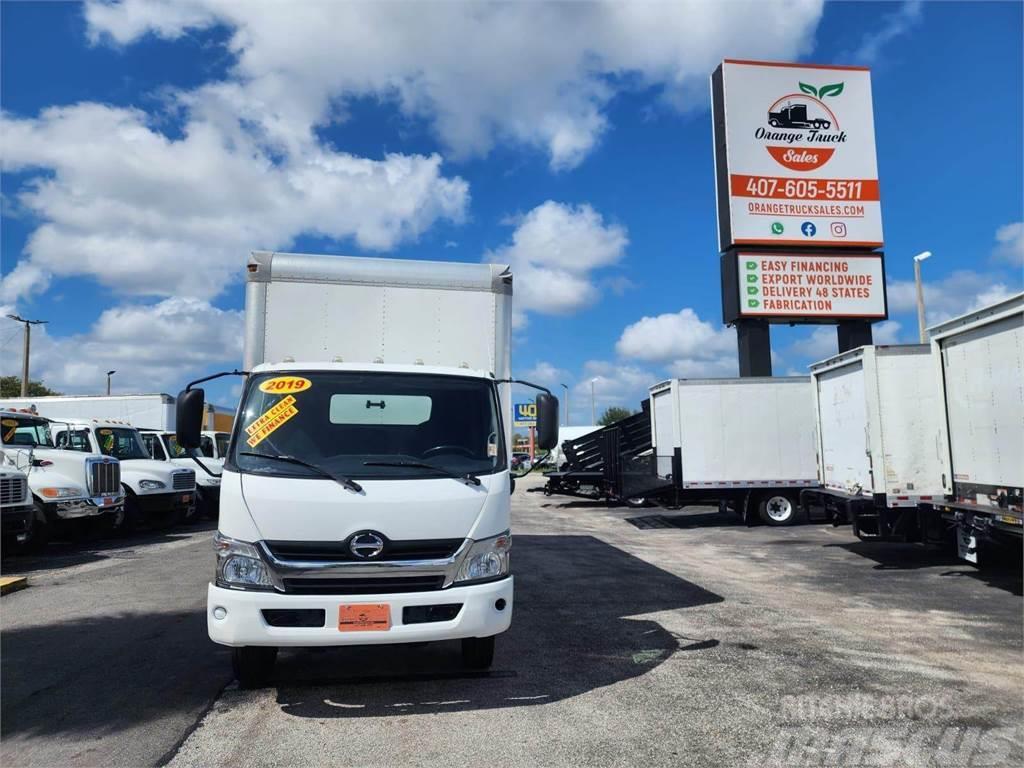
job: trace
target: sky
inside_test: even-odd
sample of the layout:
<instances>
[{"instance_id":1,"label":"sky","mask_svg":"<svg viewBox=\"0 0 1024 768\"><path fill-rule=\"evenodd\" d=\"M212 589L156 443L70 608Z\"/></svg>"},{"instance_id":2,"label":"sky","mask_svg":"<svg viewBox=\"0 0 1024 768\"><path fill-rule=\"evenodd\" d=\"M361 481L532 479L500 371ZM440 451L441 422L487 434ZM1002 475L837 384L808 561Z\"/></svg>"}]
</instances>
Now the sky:
<instances>
[{"instance_id":1,"label":"sky","mask_svg":"<svg viewBox=\"0 0 1024 768\"><path fill-rule=\"evenodd\" d=\"M724 57L860 65L871 67L890 317L873 328L878 344L917 340L912 257L926 248L935 255L923 265L929 323L964 312L1019 291L1024 283L1022 5L1015 2L772 2L439 4L124 0L114 3L5 2L0 5L0 155L2 203L0 313L50 321L33 332L32 377L66 393L101 393L113 368L113 392L176 392L193 378L241 364L244 264L251 249L511 264L515 275L514 374L570 393L572 423L587 424L609 404L637 409L649 386L668 377L736 376L736 332L722 324L708 76ZM837 352L834 326L772 327L774 374L805 375L808 364ZM21 325L0 318L0 372L20 373ZM207 386L210 401L230 406L237 400L238 382L227 378Z\"/></svg>"}]
</instances>

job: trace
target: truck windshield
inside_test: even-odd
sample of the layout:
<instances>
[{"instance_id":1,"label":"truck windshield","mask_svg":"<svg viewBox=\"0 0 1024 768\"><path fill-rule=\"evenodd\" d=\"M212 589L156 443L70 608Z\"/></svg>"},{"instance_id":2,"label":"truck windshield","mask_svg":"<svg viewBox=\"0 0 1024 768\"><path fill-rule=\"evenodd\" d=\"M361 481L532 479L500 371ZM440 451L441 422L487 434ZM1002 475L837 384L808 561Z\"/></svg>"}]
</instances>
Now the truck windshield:
<instances>
[{"instance_id":1,"label":"truck windshield","mask_svg":"<svg viewBox=\"0 0 1024 768\"><path fill-rule=\"evenodd\" d=\"M95 430L96 441L102 454L123 460L138 459L149 459L150 456L143 443L139 434L136 430L128 428L120 428L100 427Z\"/></svg>"},{"instance_id":2,"label":"truck windshield","mask_svg":"<svg viewBox=\"0 0 1024 768\"><path fill-rule=\"evenodd\" d=\"M273 460L274 455L294 458L349 478L403 479L492 473L505 469L504 447L495 389L490 381L477 378L424 374L345 372L312 372L293 375L267 374L252 376L241 412L238 438L231 445L231 461L238 469L253 473L313 477L319 474L296 463Z\"/></svg>"},{"instance_id":3,"label":"truck windshield","mask_svg":"<svg viewBox=\"0 0 1024 768\"><path fill-rule=\"evenodd\" d=\"M48 420L38 417L24 415L4 414L0 420L0 435L3 445L7 446L46 447L53 447L52 439Z\"/></svg>"}]
</instances>

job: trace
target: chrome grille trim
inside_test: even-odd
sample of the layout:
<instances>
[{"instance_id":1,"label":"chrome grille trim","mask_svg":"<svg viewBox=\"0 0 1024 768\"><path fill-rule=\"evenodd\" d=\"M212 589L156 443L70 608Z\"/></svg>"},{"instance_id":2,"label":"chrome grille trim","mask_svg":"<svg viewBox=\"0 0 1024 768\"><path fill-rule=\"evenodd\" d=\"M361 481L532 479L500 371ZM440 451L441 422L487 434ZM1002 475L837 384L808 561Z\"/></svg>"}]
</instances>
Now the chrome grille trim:
<instances>
[{"instance_id":1,"label":"chrome grille trim","mask_svg":"<svg viewBox=\"0 0 1024 768\"><path fill-rule=\"evenodd\" d=\"M172 474L172 488L175 490L190 490L195 488L195 472L192 470L175 470Z\"/></svg>"},{"instance_id":2,"label":"chrome grille trim","mask_svg":"<svg viewBox=\"0 0 1024 768\"><path fill-rule=\"evenodd\" d=\"M452 584L463 561L473 545L472 539L466 539L450 557L439 559L407 560L353 561L325 560L321 561L306 560L294 561L276 558L264 541L258 541L255 545L265 563L275 590L286 592L285 578L292 584L303 579L321 580L326 579L337 579L392 578L423 576L443 577L440 588L446 588Z\"/></svg>"},{"instance_id":3,"label":"chrome grille trim","mask_svg":"<svg viewBox=\"0 0 1024 768\"><path fill-rule=\"evenodd\" d=\"M102 496L121 495L120 465L118 461L105 458L88 458L87 463L87 485L91 496Z\"/></svg>"},{"instance_id":4,"label":"chrome grille trim","mask_svg":"<svg viewBox=\"0 0 1024 768\"><path fill-rule=\"evenodd\" d=\"M23 505L27 503L28 499L28 490L27 479L23 477L6 477L0 477L0 504L5 505Z\"/></svg>"}]
</instances>

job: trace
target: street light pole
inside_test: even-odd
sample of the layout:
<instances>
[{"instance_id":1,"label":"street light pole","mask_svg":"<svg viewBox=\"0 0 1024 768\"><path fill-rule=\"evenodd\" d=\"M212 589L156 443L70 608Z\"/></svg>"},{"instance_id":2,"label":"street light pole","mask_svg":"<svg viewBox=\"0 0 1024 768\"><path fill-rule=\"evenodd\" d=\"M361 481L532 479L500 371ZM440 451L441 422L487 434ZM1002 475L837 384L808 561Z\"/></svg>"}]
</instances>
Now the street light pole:
<instances>
[{"instance_id":1,"label":"street light pole","mask_svg":"<svg viewBox=\"0 0 1024 768\"><path fill-rule=\"evenodd\" d=\"M111 396L111 379L112 375L116 373L116 370L109 370L106 375L107 378L106 383L106 392L107 396Z\"/></svg>"},{"instance_id":2,"label":"street light pole","mask_svg":"<svg viewBox=\"0 0 1024 768\"><path fill-rule=\"evenodd\" d=\"M14 314L7 314L8 318L24 324L23 364L21 388L21 397L28 397L29 374L30 347L31 341L31 325L37 325L44 324L48 322L43 320L28 320Z\"/></svg>"},{"instance_id":3,"label":"street light pole","mask_svg":"<svg viewBox=\"0 0 1024 768\"><path fill-rule=\"evenodd\" d=\"M929 251L924 251L914 257L914 272L915 280L917 309L919 332L919 342L923 344L927 343L925 309L921 271L921 263L933 254Z\"/></svg>"},{"instance_id":4,"label":"street light pole","mask_svg":"<svg viewBox=\"0 0 1024 768\"><path fill-rule=\"evenodd\" d=\"M561 385L565 390L565 426L569 427L569 417L570 419L569 410L569 389L566 384L562 383Z\"/></svg>"},{"instance_id":5,"label":"street light pole","mask_svg":"<svg viewBox=\"0 0 1024 768\"><path fill-rule=\"evenodd\" d=\"M594 385L598 378L593 378L590 380L591 390L591 406L592 415L591 424L596 425L595 393Z\"/></svg>"}]
</instances>

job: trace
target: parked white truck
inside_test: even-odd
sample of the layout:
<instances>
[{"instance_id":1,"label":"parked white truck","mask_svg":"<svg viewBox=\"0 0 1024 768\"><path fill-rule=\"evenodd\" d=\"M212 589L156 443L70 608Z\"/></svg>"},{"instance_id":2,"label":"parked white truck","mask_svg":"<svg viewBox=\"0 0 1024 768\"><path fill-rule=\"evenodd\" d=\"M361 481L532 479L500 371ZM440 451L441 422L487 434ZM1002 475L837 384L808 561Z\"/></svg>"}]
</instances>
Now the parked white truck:
<instances>
[{"instance_id":1,"label":"parked white truck","mask_svg":"<svg viewBox=\"0 0 1024 768\"><path fill-rule=\"evenodd\" d=\"M245 358L246 380L223 475L215 576L208 589L208 630L212 641L232 647L234 671L243 686L259 685L269 677L279 646L327 646L461 640L464 664L481 669L492 664L495 636L509 628L513 606L513 579L510 569L510 347L512 276L507 266L255 252L247 265ZM191 451L199 448L205 394L192 383L178 397L177 438ZM539 445L550 450L557 438L557 400L547 392L537 396Z\"/></svg>"},{"instance_id":2,"label":"parked white truck","mask_svg":"<svg viewBox=\"0 0 1024 768\"><path fill-rule=\"evenodd\" d=\"M27 474L19 469L13 460L8 460L6 451L0 450L0 534L4 548L27 543L34 509L32 497L29 491Z\"/></svg>"},{"instance_id":3,"label":"parked white truck","mask_svg":"<svg viewBox=\"0 0 1024 768\"><path fill-rule=\"evenodd\" d=\"M943 499L939 504L923 509L922 529L926 538L933 539L937 528L954 526L960 556L969 562L982 563L986 549L1003 545L1020 552L1022 535L1022 490L1024 486L1024 292L985 308L939 324L929 329L935 378L939 394Z\"/></svg>"},{"instance_id":4,"label":"parked white truck","mask_svg":"<svg viewBox=\"0 0 1024 768\"><path fill-rule=\"evenodd\" d=\"M198 512L207 517L216 518L219 511L220 484L224 459L208 457L203 450L202 466L197 467L195 461L177 441L176 435L172 432L163 432L155 430L141 429L140 434L151 457L159 461L167 461L177 466L195 470L197 500L196 504ZM203 444L211 442L203 432Z\"/></svg>"},{"instance_id":5,"label":"parked white truck","mask_svg":"<svg viewBox=\"0 0 1024 768\"><path fill-rule=\"evenodd\" d=\"M68 395L18 398L6 398L0 401L0 406L21 409L35 408L37 412L55 420L66 418L91 418L126 422L136 427L163 430L174 430L175 399L167 393L150 394L112 395Z\"/></svg>"},{"instance_id":6,"label":"parked white truck","mask_svg":"<svg viewBox=\"0 0 1024 768\"><path fill-rule=\"evenodd\" d=\"M195 471L151 458L137 429L125 422L97 419L65 418L51 422L54 443L58 449L115 457L120 461L121 479L125 492L123 524L130 529L144 523L171 523L184 521L195 513Z\"/></svg>"},{"instance_id":7,"label":"parked white truck","mask_svg":"<svg viewBox=\"0 0 1024 768\"><path fill-rule=\"evenodd\" d=\"M668 489L647 494L673 505L712 503L738 512L747 522L758 517L769 525L791 525L800 518L799 494L802 489L817 486L814 419L810 404L812 395L809 377L751 377L722 379L674 379L654 385L649 389L654 473L665 481Z\"/></svg>"},{"instance_id":8,"label":"parked white truck","mask_svg":"<svg viewBox=\"0 0 1024 768\"><path fill-rule=\"evenodd\" d=\"M929 345L877 345L857 348L812 365L813 404L818 436L818 472L823 488L802 493L803 503L822 508L851 523L854 533L862 539L915 540L919 505L942 499L941 403Z\"/></svg>"},{"instance_id":9,"label":"parked white truck","mask_svg":"<svg viewBox=\"0 0 1024 768\"><path fill-rule=\"evenodd\" d=\"M64 528L84 518L98 518L100 522L111 525L123 514L124 494L121 483L121 466L116 458L96 452L72 453L55 448L49 420L36 414L0 408L0 448L4 455L5 466L12 466L27 475L33 513L23 544L36 548L43 546L57 529Z\"/></svg>"}]
</instances>

